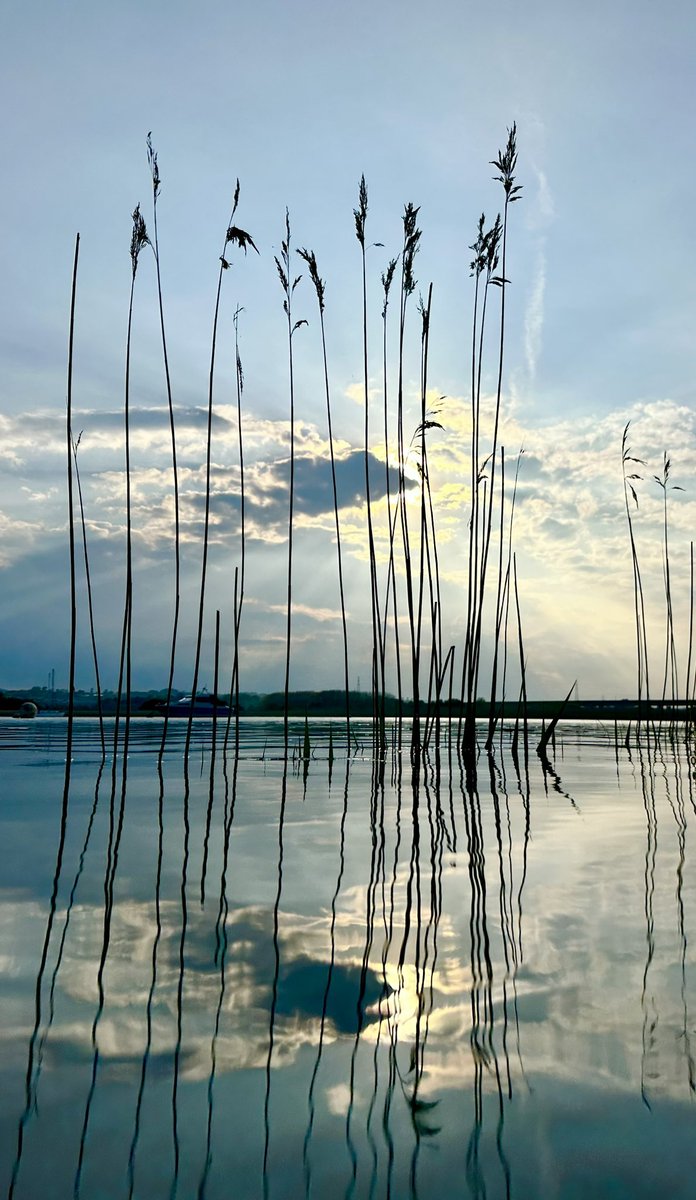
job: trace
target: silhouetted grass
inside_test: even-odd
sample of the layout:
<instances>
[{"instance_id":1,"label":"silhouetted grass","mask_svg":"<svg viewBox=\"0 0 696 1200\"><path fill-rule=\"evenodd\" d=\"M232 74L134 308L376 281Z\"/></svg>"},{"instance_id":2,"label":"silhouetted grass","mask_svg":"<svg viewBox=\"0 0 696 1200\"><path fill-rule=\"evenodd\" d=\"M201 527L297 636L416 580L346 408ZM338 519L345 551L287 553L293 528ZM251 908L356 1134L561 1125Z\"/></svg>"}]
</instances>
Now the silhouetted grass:
<instances>
[{"instance_id":1,"label":"silhouetted grass","mask_svg":"<svg viewBox=\"0 0 696 1200\"><path fill-rule=\"evenodd\" d=\"M401 251L381 272L382 364L382 415L378 454L385 459L384 504L376 502L371 464L378 445L370 421L369 297L366 182L362 176L353 216L361 263L361 380L364 405L362 437L371 637L369 660L375 760L384 761L387 749L388 661L395 672L400 717L411 707L410 754L416 766L423 751L440 745L443 714L452 715L452 681L455 670L461 675L456 741L470 765L476 759L478 702L487 698L489 719L483 747L490 753L506 701L510 604L519 617L519 583L514 582L513 530L520 460L516 464L514 488L507 485L505 452L499 441L503 419L510 206L522 196L517 174L517 131L514 123L493 163L504 196L501 212L489 221L481 214L471 248L469 503L467 536L457 566L465 572L460 609L445 610L438 542L437 485L429 455L430 433L447 427L446 401L433 409L429 393L433 284L419 299L420 373L417 388L418 420L413 437L406 437L412 403L408 364L417 347L409 313L416 286L415 266L422 239L419 207L409 202L403 209ZM148 134L147 155L153 191L153 241L148 236L139 208L133 212L132 275L126 350L125 454L125 520L126 580L120 651L116 730L125 716L127 740L132 674L134 560L130 411L130 361L135 279L139 253L149 244L155 257L158 309L170 427L174 502L174 610L161 753L165 745L181 621L181 522L174 394L167 345L157 221L161 181L156 154ZM221 329L222 279L231 264L231 250L259 250L249 234L234 224L240 196L238 180L220 259L213 315L208 381L200 577L191 693L195 701L201 669L210 547L215 377ZM293 317L294 295L302 275L293 276L289 214L286 209L284 237L275 263L281 283L288 342L290 421L285 665L283 687L284 742L287 755L294 592L296 383L293 336L306 321ZM313 251L300 249L317 297L328 432L340 602L347 746L352 742L344 548L342 535L325 312L326 286ZM233 317L238 444L241 563L234 571L230 711L225 740L226 746L233 710L238 749L240 673L244 655L240 623L248 584L243 412L244 377L239 346L239 304ZM623 487L632 563L639 706L646 715L650 705L647 619L634 525L642 461L629 452L627 425L622 440ZM671 463L665 452L661 473L652 477L662 490L662 535L665 607L665 648L662 675L662 704L679 699L679 667L668 499ZM77 440L71 448L80 501L93 654L98 672L84 506L77 464ZM685 694L689 701L693 688L693 613L689 625ZM526 664L521 657L520 720L526 692ZM445 634L456 620L463 629L457 645ZM482 682L482 671L490 656L490 690ZM193 707L190 712L186 754L190 747ZM397 281L398 305L389 307ZM450 705L442 698L449 677ZM391 328L397 337L390 360ZM404 673L404 648L411 664Z\"/></svg>"}]
</instances>

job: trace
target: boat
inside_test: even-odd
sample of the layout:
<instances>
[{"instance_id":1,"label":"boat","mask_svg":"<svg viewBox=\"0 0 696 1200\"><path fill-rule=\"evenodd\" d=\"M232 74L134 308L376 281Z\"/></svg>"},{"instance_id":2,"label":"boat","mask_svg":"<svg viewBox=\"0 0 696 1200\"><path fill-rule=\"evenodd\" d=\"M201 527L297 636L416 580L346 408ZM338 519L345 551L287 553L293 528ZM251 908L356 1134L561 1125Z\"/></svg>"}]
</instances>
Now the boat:
<instances>
[{"instance_id":1,"label":"boat","mask_svg":"<svg viewBox=\"0 0 696 1200\"><path fill-rule=\"evenodd\" d=\"M166 711L169 717L211 717L215 715L219 718L228 716L232 711L226 702L204 690L196 695L195 699L191 696L185 696L171 703L167 709L165 705L162 706L162 713Z\"/></svg>"}]
</instances>

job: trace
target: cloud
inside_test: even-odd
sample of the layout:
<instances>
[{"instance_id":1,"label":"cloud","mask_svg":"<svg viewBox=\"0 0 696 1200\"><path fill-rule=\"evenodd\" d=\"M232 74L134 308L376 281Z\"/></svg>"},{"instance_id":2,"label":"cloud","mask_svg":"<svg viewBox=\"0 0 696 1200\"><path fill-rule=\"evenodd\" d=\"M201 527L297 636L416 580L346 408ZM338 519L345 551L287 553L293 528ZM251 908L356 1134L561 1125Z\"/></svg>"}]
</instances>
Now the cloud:
<instances>
[{"instance_id":1,"label":"cloud","mask_svg":"<svg viewBox=\"0 0 696 1200\"><path fill-rule=\"evenodd\" d=\"M597 603L613 615L613 649L625 664L631 664L630 571L620 461L621 436L629 417L631 451L647 463L635 485L639 501L634 523L656 654L664 631L662 495L652 476L660 473L665 448L672 458L672 480L687 490L667 495L675 613L683 628L688 621L688 557L696 510L689 483L696 475L696 413L670 399L637 402L622 411L573 417L552 410L544 425L525 425L504 400L499 441L506 446L506 496L511 500L517 448L524 444L515 511L515 540L528 645L535 647L537 679L550 678L579 641L594 645L593 621ZM63 422L2 417L11 463L0 475L1 595L7 638L14 656L37 622L47 622L46 630L34 635L36 653L51 661L57 611L65 625L67 518ZM289 422L251 417L244 425L247 553L246 596L267 606L264 631L261 607L247 609L243 637L248 638L247 671L261 670L271 689L278 683L271 658L280 662L281 629L269 628L285 604L287 556L278 553L288 537ZM155 671L166 650L156 642L163 623L154 598L171 577L174 541L173 489L166 411L136 412L134 427L140 440L131 478L137 617L143 640L138 669ZM295 513L295 611L334 649L340 639L333 498L328 441L311 422L297 422ZM469 399L431 389L428 407L439 403L442 428L428 431L427 448L443 587L442 608L448 640L461 643L467 570L471 484ZM125 487L119 413L90 413L79 457L102 640L116 643L125 540ZM211 580L216 582L208 601L224 609L241 545L240 472L235 409L226 405L219 415L214 435L210 513ZM353 656L363 672L364 638L369 627L369 585L363 452L342 442L335 447L347 605L352 615ZM184 455L179 470L181 538L185 587L195 609L205 504L205 410L177 409ZM384 460L377 444L369 457L375 548L382 591L390 549ZM420 495L415 448L407 463L409 527L417 564ZM488 393L482 397L481 461L490 453L496 398ZM340 674L339 656L322 656L322 680L329 686ZM599 647L585 658L598 680L607 663ZM495 515L490 562L497 562L499 516ZM401 528L396 526L397 571L403 579ZM553 631L554 655L543 637L536 638L537 627ZM392 502L397 489L397 472L390 466ZM113 665L113 652L104 646L105 663Z\"/></svg>"},{"instance_id":2,"label":"cloud","mask_svg":"<svg viewBox=\"0 0 696 1200\"><path fill-rule=\"evenodd\" d=\"M303 616L319 622L337 622L341 617L340 609L334 609L310 606L302 603L293 604L293 615ZM270 604L256 599L252 599L248 602L253 605L258 611L285 616L287 611L286 604Z\"/></svg>"},{"instance_id":3,"label":"cloud","mask_svg":"<svg viewBox=\"0 0 696 1200\"><path fill-rule=\"evenodd\" d=\"M546 227L555 219L555 201L545 172L532 163L532 168L535 175L537 186L536 193L533 197L531 215L527 219L532 228Z\"/></svg>"},{"instance_id":4,"label":"cloud","mask_svg":"<svg viewBox=\"0 0 696 1200\"><path fill-rule=\"evenodd\" d=\"M356 383L348 384L344 391L345 396L360 406L364 408L365 387L364 382ZM382 388L368 383L368 397L371 402L382 396Z\"/></svg>"},{"instance_id":5,"label":"cloud","mask_svg":"<svg viewBox=\"0 0 696 1200\"><path fill-rule=\"evenodd\" d=\"M524 341L525 359L530 382L535 380L537 363L541 350L544 319L544 302L546 283L546 260L544 248L540 246L534 282L528 298L525 314L524 327Z\"/></svg>"}]
</instances>

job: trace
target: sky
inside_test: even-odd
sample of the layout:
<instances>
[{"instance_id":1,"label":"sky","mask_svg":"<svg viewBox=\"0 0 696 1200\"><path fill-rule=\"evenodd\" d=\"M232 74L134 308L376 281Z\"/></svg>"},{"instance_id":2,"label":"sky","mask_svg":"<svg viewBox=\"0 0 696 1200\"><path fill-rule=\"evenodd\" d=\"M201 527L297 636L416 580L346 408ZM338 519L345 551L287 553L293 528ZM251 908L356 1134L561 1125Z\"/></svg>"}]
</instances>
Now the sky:
<instances>
[{"instance_id":1,"label":"sky","mask_svg":"<svg viewBox=\"0 0 696 1200\"><path fill-rule=\"evenodd\" d=\"M292 249L314 249L326 288L325 319L348 616L351 687L370 688L369 570L365 508L361 261L353 217L362 173L368 186L367 259L371 478L380 584L384 588L388 550L382 417L382 272L401 247L404 204L418 205L421 238L403 348L406 443L420 420L420 322L416 302L432 288L427 402L442 427L428 433L428 461L440 555L444 644L454 644L456 677L464 638L470 502L470 350L474 287L468 267L479 214L492 221L504 198L491 163L516 122L521 202L510 209L501 430L510 480L523 447L513 526L529 695L560 698L577 678L580 698L636 695L632 578L621 465L622 432L629 421L638 505L630 501L646 598L652 691L661 691L665 652L663 456L668 455L668 545L680 688L686 687L696 446L695 234L690 214L696 176L693 148L696 13L688 2L500 3L495 12L458 0L335 3L260 1L252 7L214 1L111 5L28 1L3 7L0 83L3 178L0 203L0 689L67 681L70 616L65 413L70 286L76 234L80 234L73 385L73 431L77 434L102 683L115 687L125 586L124 372L131 269L131 214L137 203L153 236L146 138L151 130L162 182L157 211L162 286L176 424L182 510L182 622L174 685L190 690L200 583L211 335L219 266L237 178L241 188L235 223L251 235L259 254L230 245L223 281L213 393L212 496L201 684L212 688L214 612L220 610L222 678L230 672L235 570L240 565L238 428L236 419L234 313L239 307L247 532L240 682L243 690L271 691L283 686L288 552L289 400L287 328L276 265L289 212ZM297 257L293 344L297 467L293 559L293 634L290 685L296 689L342 686L342 645L325 396L317 302L303 262ZM133 548L133 687L166 686L174 581L171 449L153 254L146 246L136 277L130 369ZM482 428L490 438L497 368L495 295L482 371ZM77 687L94 687L83 568L79 570ZM388 323L388 388L396 395L397 304ZM487 692L492 620L485 621L480 694ZM418 464L412 452L407 463L411 512L418 512ZM516 628L510 652L510 689L516 689Z\"/></svg>"}]
</instances>

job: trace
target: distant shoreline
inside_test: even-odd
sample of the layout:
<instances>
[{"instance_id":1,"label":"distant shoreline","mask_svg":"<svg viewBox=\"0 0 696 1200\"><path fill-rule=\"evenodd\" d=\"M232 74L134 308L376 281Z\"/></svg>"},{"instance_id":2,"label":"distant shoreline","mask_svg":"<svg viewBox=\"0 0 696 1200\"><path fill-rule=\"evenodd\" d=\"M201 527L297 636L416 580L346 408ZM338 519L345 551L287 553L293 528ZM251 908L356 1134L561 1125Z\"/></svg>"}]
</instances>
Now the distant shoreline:
<instances>
[{"instance_id":1,"label":"distant shoreline","mask_svg":"<svg viewBox=\"0 0 696 1200\"><path fill-rule=\"evenodd\" d=\"M562 719L579 721L656 719L669 720L696 720L696 705L681 701L651 700L649 709L644 700L640 708L635 699L609 700L570 700L564 706L562 699L526 701L527 720L552 720L563 707ZM345 694L341 690L292 691L288 698L289 715L294 718L346 718ZM68 692L60 689L50 694L47 688L36 688L0 692L0 715L13 715L27 700L36 705L40 713L67 714ZM282 717L284 713L284 695L280 692L266 694L240 693L240 719L259 717ZM129 715L163 719L162 705L167 692L132 692ZM372 694L358 691L350 693L350 714L352 718L371 718L373 714ZM73 713L77 717L93 717L98 715L97 697L91 693L76 692ZM523 716L517 700L495 705L498 715L505 719ZM462 710L459 700L453 700L450 709L446 701L440 705L440 717L458 720ZM116 711L116 696L107 690L102 697L103 716L114 716ZM400 716L397 697L387 696L385 702L385 716L390 719ZM479 700L476 706L476 717L487 718L490 713L489 701ZM405 719L413 716L413 701L403 700L400 713ZM421 716L428 712L427 702L421 701ZM171 698L175 701L186 694L176 690ZM219 702L228 704L229 695L219 695ZM227 711L219 719L227 720Z\"/></svg>"}]
</instances>

